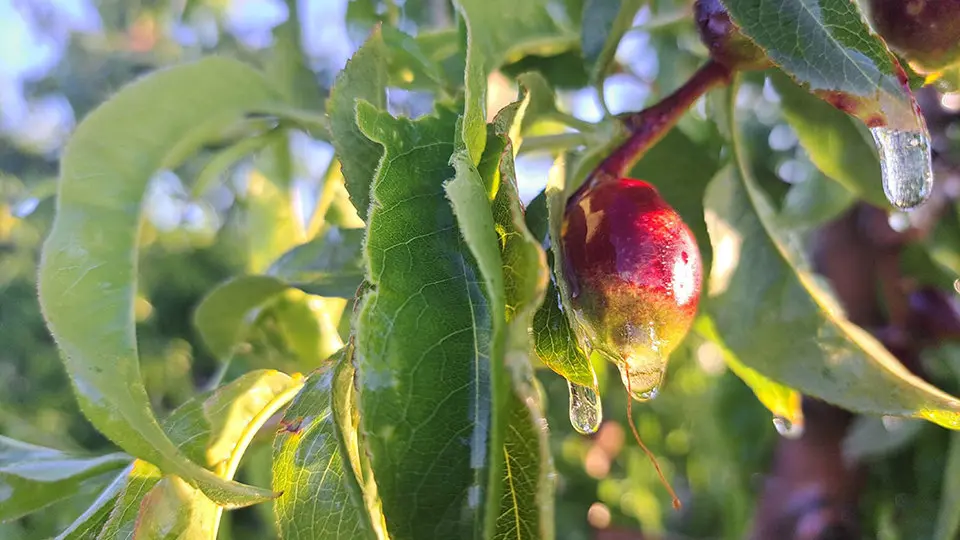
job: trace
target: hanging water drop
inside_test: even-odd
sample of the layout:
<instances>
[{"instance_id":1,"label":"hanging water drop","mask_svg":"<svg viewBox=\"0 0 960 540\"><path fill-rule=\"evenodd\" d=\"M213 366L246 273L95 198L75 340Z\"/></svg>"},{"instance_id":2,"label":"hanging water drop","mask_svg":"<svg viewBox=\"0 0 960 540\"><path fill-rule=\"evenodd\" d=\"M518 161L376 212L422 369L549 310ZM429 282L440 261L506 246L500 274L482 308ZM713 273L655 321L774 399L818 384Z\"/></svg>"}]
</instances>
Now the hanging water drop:
<instances>
[{"instance_id":1,"label":"hanging water drop","mask_svg":"<svg viewBox=\"0 0 960 540\"><path fill-rule=\"evenodd\" d=\"M578 432L585 435L596 433L602 420L602 404L599 395L595 389L568 381L569 395L569 416L572 427Z\"/></svg>"},{"instance_id":2,"label":"hanging water drop","mask_svg":"<svg viewBox=\"0 0 960 540\"><path fill-rule=\"evenodd\" d=\"M773 423L778 433L785 438L790 439L798 439L803 435L804 429L803 424L800 422L794 423L782 416L774 416Z\"/></svg>"},{"instance_id":3,"label":"hanging water drop","mask_svg":"<svg viewBox=\"0 0 960 540\"><path fill-rule=\"evenodd\" d=\"M885 127L875 127L870 130L877 146L881 167L883 189L890 203L901 209L910 209L922 204L930 195L933 183L930 143L929 138L925 131L896 130Z\"/></svg>"},{"instance_id":4,"label":"hanging water drop","mask_svg":"<svg viewBox=\"0 0 960 540\"><path fill-rule=\"evenodd\" d=\"M623 385L627 388L634 400L642 402L654 399L658 396L664 373L663 369L664 365L662 361L655 363L655 370L651 371L643 371L631 367L629 362L618 362L618 367L620 372Z\"/></svg>"},{"instance_id":5,"label":"hanging water drop","mask_svg":"<svg viewBox=\"0 0 960 540\"><path fill-rule=\"evenodd\" d=\"M885 415L881 417L881 421L884 428L889 432L894 432L899 430L903 428L906 424L905 418L889 415Z\"/></svg>"}]
</instances>

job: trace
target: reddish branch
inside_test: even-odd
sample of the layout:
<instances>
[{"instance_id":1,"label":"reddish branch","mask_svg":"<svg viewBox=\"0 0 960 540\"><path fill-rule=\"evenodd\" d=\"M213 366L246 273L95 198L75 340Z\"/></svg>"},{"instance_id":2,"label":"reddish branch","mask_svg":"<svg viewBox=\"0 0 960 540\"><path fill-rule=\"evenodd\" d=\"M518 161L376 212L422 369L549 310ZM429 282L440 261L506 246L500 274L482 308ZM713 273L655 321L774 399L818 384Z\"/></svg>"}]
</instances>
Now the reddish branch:
<instances>
[{"instance_id":1,"label":"reddish branch","mask_svg":"<svg viewBox=\"0 0 960 540\"><path fill-rule=\"evenodd\" d=\"M714 87L730 82L731 72L728 68L711 60L702 67L680 88L656 104L640 112L623 115L621 119L629 134L629 138L600 164L593 181L601 181L605 178L618 179L624 177L645 152L663 138L669 131L700 97Z\"/></svg>"}]
</instances>

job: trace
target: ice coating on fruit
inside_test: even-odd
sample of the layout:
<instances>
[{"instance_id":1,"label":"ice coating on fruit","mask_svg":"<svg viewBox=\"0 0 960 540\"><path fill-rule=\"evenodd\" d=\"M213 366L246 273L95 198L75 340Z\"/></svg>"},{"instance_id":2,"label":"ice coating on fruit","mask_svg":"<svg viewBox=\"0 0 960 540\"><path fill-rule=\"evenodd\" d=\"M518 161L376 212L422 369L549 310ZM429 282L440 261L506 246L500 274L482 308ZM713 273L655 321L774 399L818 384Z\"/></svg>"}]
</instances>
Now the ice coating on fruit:
<instances>
[{"instance_id":1,"label":"ice coating on fruit","mask_svg":"<svg viewBox=\"0 0 960 540\"><path fill-rule=\"evenodd\" d=\"M695 17L701 41L708 49L712 58L718 62L732 69L741 70L749 70L764 69L772 65L764 51L742 33L730 18L729 14L719 0L697 0L694 5Z\"/></svg>"},{"instance_id":2,"label":"ice coating on fruit","mask_svg":"<svg viewBox=\"0 0 960 540\"><path fill-rule=\"evenodd\" d=\"M688 332L696 313L700 295L702 271L701 257L694 236L676 211L665 202L653 186L641 180L622 178L597 183L576 194L568 201L562 227L563 267L578 333L586 350L598 350L619 366L625 384L637 400L650 399L655 395L663 377L667 357Z\"/></svg>"},{"instance_id":3,"label":"ice coating on fruit","mask_svg":"<svg viewBox=\"0 0 960 540\"><path fill-rule=\"evenodd\" d=\"M875 29L884 39L891 48L903 55L918 67L927 70L941 69L957 63L960 59L960 0L871 0L868 2L870 19Z\"/></svg>"}]
</instances>

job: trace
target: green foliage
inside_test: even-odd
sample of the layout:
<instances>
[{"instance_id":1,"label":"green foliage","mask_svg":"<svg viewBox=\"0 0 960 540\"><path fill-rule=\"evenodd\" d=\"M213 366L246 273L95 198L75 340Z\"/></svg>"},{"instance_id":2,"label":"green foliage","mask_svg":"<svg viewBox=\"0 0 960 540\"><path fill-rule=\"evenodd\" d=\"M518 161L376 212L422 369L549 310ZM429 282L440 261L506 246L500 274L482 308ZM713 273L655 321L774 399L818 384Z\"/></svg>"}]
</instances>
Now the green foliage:
<instances>
[{"instance_id":1,"label":"green foliage","mask_svg":"<svg viewBox=\"0 0 960 540\"><path fill-rule=\"evenodd\" d=\"M813 96L784 75L779 73L770 78L781 99L784 117L792 126L805 150L809 153L812 162L827 176L868 202L880 206L887 204L881 186L876 180L880 174L880 168L875 149L854 123L851 117Z\"/></svg>"},{"instance_id":2,"label":"green foliage","mask_svg":"<svg viewBox=\"0 0 960 540\"><path fill-rule=\"evenodd\" d=\"M76 494L88 485L99 486L108 482L112 472L129 462L129 456L118 453L95 457L83 457L52 449L28 444L0 436L0 477L5 487L4 498L7 502L0 511L0 521L14 519L41 509L61 499Z\"/></svg>"},{"instance_id":3,"label":"green foliage","mask_svg":"<svg viewBox=\"0 0 960 540\"><path fill-rule=\"evenodd\" d=\"M792 0L774 4L761 0L722 0L732 19L749 38L762 48L775 63L811 91L819 93L838 107L858 117L869 125L887 125L895 129L918 129L919 124L913 109L913 96L900 80L902 69L881 38L871 32L856 3L845 0Z\"/></svg>"},{"instance_id":4,"label":"green foliage","mask_svg":"<svg viewBox=\"0 0 960 540\"><path fill-rule=\"evenodd\" d=\"M770 378L853 411L923 417L947 427L960 427L960 402L912 374L873 337L844 318L842 309L814 277L794 235L777 227L773 207L750 171L732 105L728 117L736 163L723 168L707 190L704 205L714 252L726 257L715 262L709 281L710 312L727 347L745 363ZM769 317L769 311L782 303L789 306L789 316ZM817 338L800 341L789 339L798 332Z\"/></svg>"},{"instance_id":5,"label":"green foliage","mask_svg":"<svg viewBox=\"0 0 960 540\"><path fill-rule=\"evenodd\" d=\"M924 363L925 378L912 374L869 332L851 322L805 252L819 228L868 204L885 208L878 158L863 125L919 130L911 90L899 82L900 65L848 0L723 0L733 19L779 67L719 81L734 88L710 94L666 133L667 114L636 131L655 140L629 174L652 183L695 233L704 264L703 295L695 328L673 354L662 396L635 411L638 431L684 499L683 513L673 513L644 452L625 441L628 399L614 368L592 355L573 318L559 240L567 198L631 132L605 103L626 78L644 91L628 109L667 96L707 60L683 1L501 0L402 2L349 1L345 20L353 53L338 74L326 64L330 50L308 58L296 1L262 50L223 33L213 56L158 36L148 75L133 81L133 67L118 63L122 88L84 116L62 153L55 209L45 201L52 172L44 161L1 150L0 233L0 293L0 341L12 344L11 377L0 360L0 447L0 526L2 538L216 538L513 539L594 538L598 529L641 527L647 535L744 538L756 500L755 480L765 469L779 430L795 437L804 424L800 393L861 413L842 445L846 456L874 467L864 504L865 530L880 537L955 537L958 525L958 442L938 427L960 429L955 358ZM950 199L930 235L903 248L901 281L950 286L960 270L958 213ZM567 403L568 382L599 392L607 416L592 439L572 431ZM893 496L909 490L942 502L907 519L894 513ZM210 2L190 2L183 17L211 17L224 26L227 12ZM48 343L33 295L36 251L45 234L38 283L43 316L56 344ZM84 418L68 409L54 347L58 349ZM572 103L596 92L601 119L590 123ZM940 155L960 154L949 135L937 142ZM18 208L36 198L37 216L21 217ZM660 67L639 63L638 41ZM536 161L553 165L538 178L527 172ZM922 417L897 429L887 417ZM805 175L787 175L786 165L809 169ZM896 302L877 310L895 319ZM157 26L166 6L146 17ZM139 33L123 27L123 44Z\"/></svg>"},{"instance_id":6,"label":"green foliage","mask_svg":"<svg viewBox=\"0 0 960 540\"><path fill-rule=\"evenodd\" d=\"M140 204L149 178L161 167L173 165L197 145L247 112L268 109L280 102L267 82L252 69L233 61L213 58L157 73L127 88L85 120L64 153L58 197L58 210L53 229L44 246L40 277L40 296L47 321L60 346L82 409L94 425L128 452L201 485L206 493L222 504L243 505L265 500L267 492L225 481L181 456L161 429L149 407L149 401L140 376L132 308L136 286L135 265ZM177 115L158 103L171 103ZM141 141L133 152L128 150L132 141Z\"/></svg>"},{"instance_id":7,"label":"green foliage","mask_svg":"<svg viewBox=\"0 0 960 540\"><path fill-rule=\"evenodd\" d=\"M376 538L374 525L366 508L361 490L359 454L349 446L357 444L356 426L343 422L343 414L351 415L354 370L351 357L341 356L334 367L310 376L303 390L285 411L274 444L272 489L283 494L276 500L276 513L280 531L284 538L334 539L339 538Z\"/></svg>"}]
</instances>

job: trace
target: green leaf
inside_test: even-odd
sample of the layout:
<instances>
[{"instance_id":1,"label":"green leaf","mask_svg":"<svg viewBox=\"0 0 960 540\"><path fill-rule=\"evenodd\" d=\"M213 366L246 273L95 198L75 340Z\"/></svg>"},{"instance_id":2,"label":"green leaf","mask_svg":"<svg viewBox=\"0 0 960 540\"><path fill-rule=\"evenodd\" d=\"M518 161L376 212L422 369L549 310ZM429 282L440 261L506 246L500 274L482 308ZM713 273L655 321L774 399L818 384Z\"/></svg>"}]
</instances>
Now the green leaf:
<instances>
[{"instance_id":1,"label":"green leaf","mask_svg":"<svg viewBox=\"0 0 960 540\"><path fill-rule=\"evenodd\" d=\"M601 82L609 70L619 44L624 35L632 26L635 15L643 4L645 0L587 0L584 2L581 38L583 54L590 69L592 82Z\"/></svg>"},{"instance_id":2,"label":"green leaf","mask_svg":"<svg viewBox=\"0 0 960 540\"><path fill-rule=\"evenodd\" d=\"M948 540L955 539L960 531L960 434L952 434L950 442L947 463L944 469L942 493L934 540Z\"/></svg>"},{"instance_id":3,"label":"green leaf","mask_svg":"<svg viewBox=\"0 0 960 540\"><path fill-rule=\"evenodd\" d=\"M495 539L540 540L549 540L555 537L553 518L554 495L553 464L549 449L549 438L542 406L535 386L532 370L528 362L514 368L513 394L507 405L507 420L508 427L503 448L504 462L504 487L497 518Z\"/></svg>"},{"instance_id":4,"label":"green leaf","mask_svg":"<svg viewBox=\"0 0 960 540\"><path fill-rule=\"evenodd\" d=\"M492 322L486 361L489 365L489 378L492 389L489 419L483 414L474 412L473 419L477 426L489 422L488 430L490 458L487 464L489 477L489 481L477 480L481 493L487 498L483 511L483 530L490 531L498 514L493 513L493 504L499 502L502 487L499 483L504 465L503 456L498 452L502 447L506 431L505 416L508 389L504 371L505 335L506 318L509 314L505 299L503 261L499 252L498 235L487 193L496 192L499 175L484 178L473 164L468 148L461 148L454 153L451 162L456 172L454 179L443 185L456 217L459 230L477 265L486 292L488 316ZM488 165L481 160L480 167Z\"/></svg>"},{"instance_id":5,"label":"green leaf","mask_svg":"<svg viewBox=\"0 0 960 540\"><path fill-rule=\"evenodd\" d=\"M706 340L717 346L720 350L725 363L735 375L739 378L753 391L760 403L770 411L774 417L786 420L790 426L801 428L805 424L801 404L801 395L795 390L769 379L746 365L734 354L727 348L718 334L712 319L705 315L700 315L695 322L694 331Z\"/></svg>"},{"instance_id":6,"label":"green leaf","mask_svg":"<svg viewBox=\"0 0 960 540\"><path fill-rule=\"evenodd\" d=\"M842 442L842 453L845 460L849 463L865 463L872 460L877 461L890 458L891 454L912 444L925 427L930 427L929 423L919 420L892 419L897 425L890 426L890 418L884 418L873 416L858 416L853 420Z\"/></svg>"},{"instance_id":7,"label":"green leaf","mask_svg":"<svg viewBox=\"0 0 960 540\"><path fill-rule=\"evenodd\" d=\"M130 464L120 472L108 486L104 489L93 503L66 529L57 536L55 540L85 540L97 537L107 521L119 495L126 486L129 476L135 466L135 462Z\"/></svg>"},{"instance_id":8,"label":"green leaf","mask_svg":"<svg viewBox=\"0 0 960 540\"><path fill-rule=\"evenodd\" d=\"M855 412L921 417L952 429L960 429L960 401L913 375L872 336L846 319L841 308L813 274L803 256L799 239L794 233L777 228L774 209L752 175L736 126L734 101L730 99L728 117L736 163L723 169L709 186L705 199L706 219L715 256L709 283L709 311L726 346L746 365L774 381Z\"/></svg>"},{"instance_id":9,"label":"green leaf","mask_svg":"<svg viewBox=\"0 0 960 540\"><path fill-rule=\"evenodd\" d=\"M209 190L220 183L228 170L244 158L268 146L276 140L277 136L276 132L271 131L263 134L243 139L213 155L205 164L198 175L192 189L192 196L199 197L205 195Z\"/></svg>"},{"instance_id":10,"label":"green leaf","mask_svg":"<svg viewBox=\"0 0 960 540\"><path fill-rule=\"evenodd\" d=\"M185 540L205 538L210 539L216 538L219 519L218 507L208 499L197 489L191 486L176 476L167 476L158 480L148 492L141 499L132 538L148 540L163 540L174 538Z\"/></svg>"},{"instance_id":11,"label":"green leaf","mask_svg":"<svg viewBox=\"0 0 960 540\"><path fill-rule=\"evenodd\" d=\"M386 103L387 74L385 60L388 53L379 30L375 29L364 44L353 56L338 76L326 106L333 137L333 144L340 159L347 190L360 218L366 220L369 211L371 183L382 154L381 147L363 135L357 126L357 100L364 100L379 108L384 108Z\"/></svg>"},{"instance_id":12,"label":"green leaf","mask_svg":"<svg viewBox=\"0 0 960 540\"><path fill-rule=\"evenodd\" d=\"M331 227L309 242L294 248L283 255L268 269L267 274L283 280L311 294L328 297L353 298L364 277L362 250L365 229L347 229Z\"/></svg>"},{"instance_id":13,"label":"green leaf","mask_svg":"<svg viewBox=\"0 0 960 540\"><path fill-rule=\"evenodd\" d=\"M154 416L140 376L133 309L136 290L136 263L141 201L149 180L158 169L176 162L210 136L247 113L271 109L281 103L276 93L259 73L235 61L215 57L153 73L128 86L92 113L79 125L63 154L56 218L43 250L39 280L40 300L49 328L59 344L81 408L97 429L134 456L157 464L163 470L195 483L217 502L231 506L248 505L270 497L270 492L223 480L183 457L163 432Z\"/></svg>"},{"instance_id":14,"label":"green leaf","mask_svg":"<svg viewBox=\"0 0 960 540\"><path fill-rule=\"evenodd\" d=\"M922 121L915 115L913 95L900 79L903 70L882 39L871 32L856 3L849 0L786 0L779 2L760 0L721 0L742 32L765 50L771 60L808 89L844 111L855 115L870 127L886 125L893 129L922 131Z\"/></svg>"},{"instance_id":15,"label":"green leaf","mask_svg":"<svg viewBox=\"0 0 960 540\"><path fill-rule=\"evenodd\" d=\"M551 253L549 259L552 273L544 301L534 319L534 330L536 342L536 351L541 360L552 369L569 381L598 391L597 377L593 365L583 349L580 341L566 314L570 302L567 284L563 275L562 254L562 243L556 240L561 238L560 232L569 188L565 159L560 157L551 169L545 191L548 214L548 227L551 243Z\"/></svg>"},{"instance_id":16,"label":"green leaf","mask_svg":"<svg viewBox=\"0 0 960 540\"><path fill-rule=\"evenodd\" d=\"M335 298L324 298L306 293L277 278L269 276L241 276L222 283L204 298L194 313L194 325L208 349L224 363L233 358L238 346L255 340L257 330L263 330L282 341L276 343L282 351L291 353L294 358L292 363L270 365L293 371L309 371L321 365L330 355L343 346L337 326L345 301Z\"/></svg>"},{"instance_id":17,"label":"green leaf","mask_svg":"<svg viewBox=\"0 0 960 540\"><path fill-rule=\"evenodd\" d=\"M844 186L829 179L824 175L817 173L811 177L791 186L784 199L781 210L777 218L778 227L800 229L810 229L822 225L839 217L852 207L857 200L856 196Z\"/></svg>"},{"instance_id":18,"label":"green leaf","mask_svg":"<svg viewBox=\"0 0 960 540\"><path fill-rule=\"evenodd\" d=\"M526 54L555 54L569 50L577 44L579 38L571 25L569 14L563 12L558 5L550 0L526 0L519 2L512 0L457 0L455 4L465 20L467 31L467 49L465 79L465 92L466 102L462 125L462 139L474 164L478 163L482 155L486 141L486 88L488 75L503 63Z\"/></svg>"},{"instance_id":19,"label":"green leaf","mask_svg":"<svg viewBox=\"0 0 960 540\"><path fill-rule=\"evenodd\" d=\"M194 313L194 324L207 348L221 361L227 361L232 357L237 344L243 342L253 322L250 316L252 311L265 305L289 286L279 279L268 276L241 276L230 280L219 285L204 297Z\"/></svg>"},{"instance_id":20,"label":"green leaf","mask_svg":"<svg viewBox=\"0 0 960 540\"><path fill-rule=\"evenodd\" d=\"M828 177L870 203L885 208L888 204L882 188L880 164L873 144L861 133L850 116L810 94L781 72L776 72L770 78L780 98L783 115L796 134L800 143L818 169Z\"/></svg>"},{"instance_id":21,"label":"green leaf","mask_svg":"<svg viewBox=\"0 0 960 540\"><path fill-rule=\"evenodd\" d=\"M259 370L249 372L212 392L196 397L177 408L162 424L178 447L193 459L214 468L225 464L239 450L238 443L254 421L276 397L295 390L304 384L301 378L292 377L275 370Z\"/></svg>"},{"instance_id":22,"label":"green leaf","mask_svg":"<svg viewBox=\"0 0 960 540\"><path fill-rule=\"evenodd\" d=\"M420 40L391 26L382 26L380 30L388 57L387 62L390 85L401 88L435 90L443 88L446 83L443 72L437 63L421 45Z\"/></svg>"},{"instance_id":23,"label":"green leaf","mask_svg":"<svg viewBox=\"0 0 960 540\"><path fill-rule=\"evenodd\" d=\"M354 441L356 437L355 427L344 423L334 410L347 407L353 383L352 358L343 356L335 368L311 375L305 387L285 412L274 442L273 453L273 490L284 493L275 501L275 511L282 538L307 538L313 540L348 538L378 538L370 514L366 511L360 482L350 457L341 442L348 437L341 432L353 430Z\"/></svg>"},{"instance_id":24,"label":"green leaf","mask_svg":"<svg viewBox=\"0 0 960 540\"><path fill-rule=\"evenodd\" d=\"M194 459L216 468L219 475L226 479L232 478L240 459L252 437L266 420L290 400L303 386L303 378L293 378L272 369L251 372L214 391L195 397L178 408L163 422L163 426L180 450ZM155 466L143 460L136 460L123 489L118 496L108 519L98 538L105 540L120 538L155 538L161 529L168 531L164 537L188 539L215 538L222 508L199 491L171 475L165 475Z\"/></svg>"},{"instance_id":25,"label":"green leaf","mask_svg":"<svg viewBox=\"0 0 960 540\"><path fill-rule=\"evenodd\" d=\"M521 123L524 131L539 119L553 115L557 112L557 98L555 92L541 74L537 72L529 72L518 75L517 82L529 95L528 103ZM514 141L514 146L520 146L521 141Z\"/></svg>"},{"instance_id":26,"label":"green leaf","mask_svg":"<svg viewBox=\"0 0 960 540\"><path fill-rule=\"evenodd\" d=\"M273 367L280 367L287 371L307 372L322 366L331 355L343 347L343 343L337 327L346 304L346 299L326 298L307 294L298 289L290 288L276 296L259 315L255 325L267 335L268 341L282 353L291 357L291 361L277 363Z\"/></svg>"},{"instance_id":27,"label":"green leaf","mask_svg":"<svg viewBox=\"0 0 960 540\"><path fill-rule=\"evenodd\" d=\"M247 249L247 272L254 274L263 272L279 257L290 249L308 240L304 224L295 208L291 187L292 177L292 166L288 138L284 136L276 139L258 156L247 177L247 186L244 200L246 224Z\"/></svg>"},{"instance_id":28,"label":"green leaf","mask_svg":"<svg viewBox=\"0 0 960 540\"><path fill-rule=\"evenodd\" d=\"M105 485L109 483L115 471L129 463L131 458L121 452L93 457L89 457L29 444L5 437L0 436L0 485L4 486L0 499L3 503L0 507L0 521L13 520L41 509L53 503L76 494L83 487Z\"/></svg>"},{"instance_id":29,"label":"green leaf","mask_svg":"<svg viewBox=\"0 0 960 540\"><path fill-rule=\"evenodd\" d=\"M596 388L597 382L592 365L584 352L579 346L563 309L557 288L552 277L546 292L544 301L535 315L533 323L533 332L535 340L535 351L540 360L549 368L569 381L590 388ZM552 253L550 256L551 266L555 267Z\"/></svg>"},{"instance_id":30,"label":"green leaf","mask_svg":"<svg viewBox=\"0 0 960 540\"><path fill-rule=\"evenodd\" d=\"M413 538L450 538L473 534L480 522L476 501L485 501L491 396L490 367L493 316L479 270L462 238L442 185L456 174L449 164L454 148L451 140L457 126L454 114L448 110L414 121L394 118L363 101L357 108L361 131L384 146L384 157L375 178L365 251L370 287L359 302L355 335L361 427L391 538L398 540Z\"/></svg>"},{"instance_id":31,"label":"green leaf","mask_svg":"<svg viewBox=\"0 0 960 540\"><path fill-rule=\"evenodd\" d=\"M117 498L107 520L97 536L97 540L107 540L119 538L132 540L136 531L136 523L143 499L162 478L162 474L159 469L147 462L138 459L134 462L133 467L129 474L124 487ZM197 524L202 526L206 522Z\"/></svg>"},{"instance_id":32,"label":"green leaf","mask_svg":"<svg viewBox=\"0 0 960 540\"><path fill-rule=\"evenodd\" d=\"M543 301L548 272L544 252L536 238L527 229L518 190L514 162L514 149L509 134L518 130L532 97L528 91L523 99L507 107L497 115L489 129L488 142L481 165L489 161L499 164L496 168L480 168L500 178L485 183L499 186L493 205L493 213L502 259L507 327L506 352L503 359L511 383L503 407L506 411L502 420L506 427L502 449L504 462L501 493L496 521L494 538L544 540L553 538L553 512L554 489L548 433L529 358L531 339L529 332L534 314ZM494 446L491 438L491 451L500 450Z\"/></svg>"}]
</instances>

